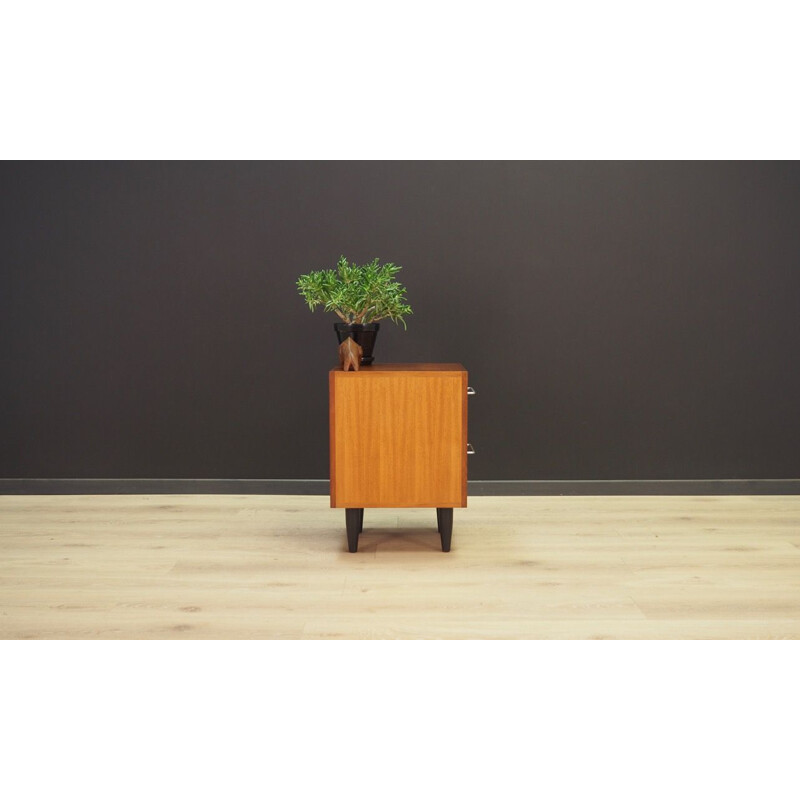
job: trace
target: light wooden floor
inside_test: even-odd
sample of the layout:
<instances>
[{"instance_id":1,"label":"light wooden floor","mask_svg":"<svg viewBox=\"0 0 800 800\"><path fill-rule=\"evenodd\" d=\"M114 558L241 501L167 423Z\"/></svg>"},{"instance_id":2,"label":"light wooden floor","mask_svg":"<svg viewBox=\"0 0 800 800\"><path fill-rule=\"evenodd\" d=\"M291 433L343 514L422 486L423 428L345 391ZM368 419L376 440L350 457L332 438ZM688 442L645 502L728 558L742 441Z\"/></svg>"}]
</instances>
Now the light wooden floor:
<instances>
[{"instance_id":1,"label":"light wooden floor","mask_svg":"<svg viewBox=\"0 0 800 800\"><path fill-rule=\"evenodd\" d=\"M452 553L441 553L433 509L367 510L359 554L346 552L343 511L329 509L327 497L230 495L0 496L0 638L174 638L620 638L625 639L800 638L800 497L476 497L465 511L456 509Z\"/></svg>"}]
</instances>

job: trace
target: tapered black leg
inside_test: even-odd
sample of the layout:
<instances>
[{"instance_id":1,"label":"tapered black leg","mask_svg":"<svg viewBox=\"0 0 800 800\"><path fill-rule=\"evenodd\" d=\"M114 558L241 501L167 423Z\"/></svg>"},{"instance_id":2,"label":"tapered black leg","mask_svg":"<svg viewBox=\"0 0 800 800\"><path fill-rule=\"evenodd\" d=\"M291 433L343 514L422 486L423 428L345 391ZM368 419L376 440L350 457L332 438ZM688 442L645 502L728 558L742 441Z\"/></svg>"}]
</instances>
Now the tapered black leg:
<instances>
[{"instance_id":1,"label":"tapered black leg","mask_svg":"<svg viewBox=\"0 0 800 800\"><path fill-rule=\"evenodd\" d=\"M441 509L437 507L436 511L437 519L437 529L440 534L442 530L441 513Z\"/></svg>"},{"instance_id":2,"label":"tapered black leg","mask_svg":"<svg viewBox=\"0 0 800 800\"><path fill-rule=\"evenodd\" d=\"M347 536L349 552L353 553L357 552L358 544L358 539L361 528L361 522L363 518L363 509L353 508L345 509L346 515Z\"/></svg>"},{"instance_id":3,"label":"tapered black leg","mask_svg":"<svg viewBox=\"0 0 800 800\"><path fill-rule=\"evenodd\" d=\"M360 534L363 530L364 509L363 508L359 509L359 524L358 531Z\"/></svg>"},{"instance_id":4,"label":"tapered black leg","mask_svg":"<svg viewBox=\"0 0 800 800\"><path fill-rule=\"evenodd\" d=\"M442 552L449 552L451 548L451 543L453 520L453 508L437 508L437 517L439 525L439 530L441 538Z\"/></svg>"}]
</instances>

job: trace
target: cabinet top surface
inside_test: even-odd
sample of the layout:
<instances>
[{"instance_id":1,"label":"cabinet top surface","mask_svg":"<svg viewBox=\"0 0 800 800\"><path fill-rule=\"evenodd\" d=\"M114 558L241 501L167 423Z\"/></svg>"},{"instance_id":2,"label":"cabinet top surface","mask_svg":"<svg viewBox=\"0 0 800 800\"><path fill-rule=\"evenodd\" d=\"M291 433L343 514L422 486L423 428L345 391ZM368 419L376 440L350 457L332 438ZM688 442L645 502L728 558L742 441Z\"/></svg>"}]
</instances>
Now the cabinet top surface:
<instances>
[{"instance_id":1,"label":"cabinet top surface","mask_svg":"<svg viewBox=\"0 0 800 800\"><path fill-rule=\"evenodd\" d=\"M456 363L388 363L386 364L375 364L368 366L362 366L358 372L346 372L342 371L341 367L336 367L331 370L332 373L338 373L344 375L360 375L373 373L390 372L465 372L463 365Z\"/></svg>"}]
</instances>

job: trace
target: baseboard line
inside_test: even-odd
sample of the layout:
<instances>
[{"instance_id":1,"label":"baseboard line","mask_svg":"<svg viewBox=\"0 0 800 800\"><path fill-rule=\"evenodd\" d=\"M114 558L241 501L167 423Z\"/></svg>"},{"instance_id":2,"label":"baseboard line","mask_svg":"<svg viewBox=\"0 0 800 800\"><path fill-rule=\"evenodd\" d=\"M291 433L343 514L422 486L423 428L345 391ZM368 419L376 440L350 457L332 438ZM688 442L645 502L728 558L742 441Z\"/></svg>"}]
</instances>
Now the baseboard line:
<instances>
[{"instance_id":1,"label":"baseboard line","mask_svg":"<svg viewBox=\"0 0 800 800\"><path fill-rule=\"evenodd\" d=\"M468 482L468 493L473 496L629 495L800 495L800 478L788 479L615 480L477 480ZM239 494L328 495L329 481L322 479L188 479L52 478L0 478L0 494L17 495L88 494Z\"/></svg>"}]
</instances>

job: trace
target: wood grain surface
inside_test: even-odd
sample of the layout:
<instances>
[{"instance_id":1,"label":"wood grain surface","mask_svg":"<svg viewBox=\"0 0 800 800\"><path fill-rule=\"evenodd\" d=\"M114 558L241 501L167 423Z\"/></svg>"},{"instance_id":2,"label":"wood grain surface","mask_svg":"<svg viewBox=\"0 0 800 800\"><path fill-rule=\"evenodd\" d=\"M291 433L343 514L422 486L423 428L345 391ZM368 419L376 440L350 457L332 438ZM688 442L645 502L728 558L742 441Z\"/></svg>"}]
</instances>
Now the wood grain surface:
<instances>
[{"instance_id":1,"label":"wood grain surface","mask_svg":"<svg viewBox=\"0 0 800 800\"><path fill-rule=\"evenodd\" d=\"M466 370L460 363L441 363L420 362L416 363L381 363L369 365L362 368L366 373L393 372L462 372Z\"/></svg>"},{"instance_id":2,"label":"wood grain surface","mask_svg":"<svg viewBox=\"0 0 800 800\"><path fill-rule=\"evenodd\" d=\"M431 509L366 510L359 554L346 552L343 511L329 509L327 497L231 495L0 496L0 638L69 639L411 638L484 639L719 639L800 638L800 497L474 497L467 510L456 510L452 552L442 553Z\"/></svg>"},{"instance_id":3,"label":"wood grain surface","mask_svg":"<svg viewBox=\"0 0 800 800\"><path fill-rule=\"evenodd\" d=\"M330 374L331 429L331 506L339 508L462 507L466 505L466 455L467 373L457 365L385 365L392 368L363 368L357 373L332 370Z\"/></svg>"}]
</instances>

